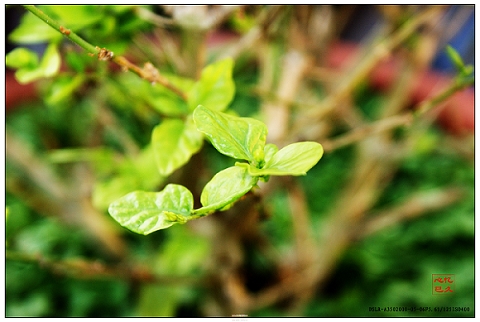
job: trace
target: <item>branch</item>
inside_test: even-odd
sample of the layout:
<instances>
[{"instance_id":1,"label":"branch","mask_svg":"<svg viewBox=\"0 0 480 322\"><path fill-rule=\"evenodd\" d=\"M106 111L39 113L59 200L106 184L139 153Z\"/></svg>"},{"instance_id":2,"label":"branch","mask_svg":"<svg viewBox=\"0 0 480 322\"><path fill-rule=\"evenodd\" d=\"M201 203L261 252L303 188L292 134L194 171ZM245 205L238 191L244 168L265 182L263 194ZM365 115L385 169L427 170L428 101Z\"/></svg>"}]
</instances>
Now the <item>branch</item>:
<instances>
[{"instance_id":1,"label":"branch","mask_svg":"<svg viewBox=\"0 0 480 322\"><path fill-rule=\"evenodd\" d=\"M282 64L282 73L276 89L276 96L280 99L277 101L268 101L262 105L262 109L267 121L267 126L269 129L268 140L280 146L285 145L285 139L288 131L290 112L290 106L298 91L305 72L310 64L310 58L302 52L293 49L289 49L284 58Z\"/></svg>"},{"instance_id":2,"label":"branch","mask_svg":"<svg viewBox=\"0 0 480 322\"><path fill-rule=\"evenodd\" d=\"M410 113L393 116L383 119L361 127L356 128L345 134L337 138L323 142L322 142L325 152L329 152L348 145L355 143L368 137L374 134L380 133L384 131L390 130L394 128L407 125L411 123L413 119L412 115Z\"/></svg>"},{"instance_id":3,"label":"branch","mask_svg":"<svg viewBox=\"0 0 480 322\"><path fill-rule=\"evenodd\" d=\"M130 62L123 56L114 56L113 52L105 48L101 48L93 45L83 39L74 32L63 26L58 22L47 15L41 10L32 5L24 5L24 7L46 23L75 43L87 51L90 56L97 55L98 60L107 61L112 61L119 65L125 72L129 70L135 73L142 78L154 84L157 83L167 88L186 101L188 96L183 91L172 84L164 77L160 75L159 71L150 63L145 63L144 67L141 68Z\"/></svg>"},{"instance_id":4,"label":"branch","mask_svg":"<svg viewBox=\"0 0 480 322\"><path fill-rule=\"evenodd\" d=\"M195 277L182 276L157 275L144 267L138 266L128 267L123 264L115 266L108 266L98 261L89 261L82 259L73 259L57 260L49 259L37 254L28 254L7 250L5 254L6 260L35 264L42 268L50 271L57 275L64 276L70 276L80 279L120 279L143 283L189 285L202 283L200 279Z\"/></svg>"},{"instance_id":5,"label":"branch","mask_svg":"<svg viewBox=\"0 0 480 322\"><path fill-rule=\"evenodd\" d=\"M158 15L147 9L140 7L136 7L134 11L137 15L140 18L162 28L174 26L175 25L175 21L171 18L161 17L163 16Z\"/></svg>"},{"instance_id":6,"label":"branch","mask_svg":"<svg viewBox=\"0 0 480 322\"><path fill-rule=\"evenodd\" d=\"M53 28L61 33L73 42L77 44L88 52L94 54L98 54L101 48L94 46L83 39L71 30L64 27L58 22L47 15L44 12L33 5L24 5L25 8L49 25Z\"/></svg>"},{"instance_id":7,"label":"branch","mask_svg":"<svg viewBox=\"0 0 480 322\"><path fill-rule=\"evenodd\" d=\"M6 147L5 151L7 160L12 162L23 171L42 192L46 192L53 199L58 200L66 197L67 191L66 191L64 182L60 180L50 166L39 158L26 146L24 142L8 129L6 129L5 136L5 143Z\"/></svg>"},{"instance_id":8,"label":"branch","mask_svg":"<svg viewBox=\"0 0 480 322\"><path fill-rule=\"evenodd\" d=\"M421 102L413 113L409 113L401 114L382 119L364 126L354 129L349 132L338 137L327 141L321 142L326 152L332 151L337 149L362 140L373 134L379 133L403 126L410 126L423 115L439 104L443 102L459 91L470 86L474 83L473 79L467 81L459 82L457 81L453 83L443 91L432 97Z\"/></svg>"},{"instance_id":9,"label":"branch","mask_svg":"<svg viewBox=\"0 0 480 322\"><path fill-rule=\"evenodd\" d=\"M420 116L424 114L440 103L444 101L457 92L470 86L474 84L474 79L473 78L463 81L459 81L457 80L451 85L443 91L431 98L426 100L422 101L416 110L413 116Z\"/></svg>"},{"instance_id":10,"label":"branch","mask_svg":"<svg viewBox=\"0 0 480 322\"><path fill-rule=\"evenodd\" d=\"M270 28L271 20L278 15L281 9L281 6L266 6L262 11L249 31L243 35L233 44L225 49L219 58L231 57L235 59L241 55L244 52L248 50L252 50L262 37L265 37L268 32Z\"/></svg>"},{"instance_id":11,"label":"branch","mask_svg":"<svg viewBox=\"0 0 480 322\"><path fill-rule=\"evenodd\" d=\"M312 224L304 191L299 183L292 178L285 178L285 187L288 192L288 201L292 218L295 242L296 246L297 264L300 268L309 266L312 262L316 260L315 256L311 254L312 249L316 249L316 244L311 231Z\"/></svg>"},{"instance_id":12,"label":"branch","mask_svg":"<svg viewBox=\"0 0 480 322\"><path fill-rule=\"evenodd\" d=\"M132 63L122 56L113 57L113 52L109 52L113 61L119 65L125 71L129 70L133 72L142 78L148 81L153 84L157 83L172 91L185 101L187 100L187 95L182 90L175 86L171 83L164 77L160 73L157 68L156 68L149 62L145 63L143 69ZM102 60L99 55L99 59Z\"/></svg>"},{"instance_id":13,"label":"branch","mask_svg":"<svg viewBox=\"0 0 480 322\"><path fill-rule=\"evenodd\" d=\"M358 230L358 234L355 238L361 239L371 235L383 229L390 227L403 221L412 219L433 211L444 208L460 200L463 195L463 191L458 188L453 187L430 191L416 194L400 205L384 210L373 216L373 218L366 221L364 228ZM372 218L369 214L366 218Z\"/></svg>"},{"instance_id":14,"label":"branch","mask_svg":"<svg viewBox=\"0 0 480 322\"><path fill-rule=\"evenodd\" d=\"M57 216L64 222L85 228L110 252L121 257L124 252L124 245L118 234L113 228L113 223L91 205L90 196L72 190L72 186L78 187L89 178L82 173L78 173L77 177L70 176L61 180L47 163L36 155L19 139L7 129L6 136L6 153L7 161L10 162L24 174L28 180L18 180L10 176L6 182L7 189L17 195L39 213Z\"/></svg>"},{"instance_id":15,"label":"branch","mask_svg":"<svg viewBox=\"0 0 480 322\"><path fill-rule=\"evenodd\" d=\"M322 103L318 108L305 113L305 115L297 121L293 128L292 133L295 136L301 136L306 125L316 122L332 111L343 100L362 82L371 70L375 67L378 62L386 57L398 46L417 30L418 27L436 15L438 8L433 7L426 10L410 20L406 23L395 33L382 40L356 65L354 69L345 74L343 78L333 92Z\"/></svg>"}]
</instances>

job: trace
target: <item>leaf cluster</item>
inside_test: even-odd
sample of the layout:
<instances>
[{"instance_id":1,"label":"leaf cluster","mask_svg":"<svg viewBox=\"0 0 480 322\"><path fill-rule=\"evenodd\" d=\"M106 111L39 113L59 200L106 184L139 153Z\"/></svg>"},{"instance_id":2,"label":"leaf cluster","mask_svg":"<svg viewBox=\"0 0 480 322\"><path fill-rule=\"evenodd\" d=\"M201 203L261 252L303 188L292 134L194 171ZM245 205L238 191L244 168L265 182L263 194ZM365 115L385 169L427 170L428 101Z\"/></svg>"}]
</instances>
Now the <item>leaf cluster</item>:
<instances>
[{"instance_id":1,"label":"leaf cluster","mask_svg":"<svg viewBox=\"0 0 480 322\"><path fill-rule=\"evenodd\" d=\"M141 20L137 19L134 13L134 6L108 6L82 5L74 6L68 5L48 6L40 5L36 6L64 26L68 26L68 32L74 32L79 33L88 38L96 39L99 43L106 45L117 55L121 54L125 51L133 33L147 29L149 25ZM29 83L41 79L54 77L60 72L62 43L63 35L32 14L25 14L19 25L9 36L9 40L26 47L18 47L6 55L6 67L16 69L16 78L21 84ZM84 72L96 61L90 58L83 53L71 51L64 56L68 64L77 72ZM41 45L49 43L40 60L39 53L27 47L34 45ZM68 88L63 90L68 93Z\"/></svg>"},{"instance_id":2,"label":"leaf cluster","mask_svg":"<svg viewBox=\"0 0 480 322\"><path fill-rule=\"evenodd\" d=\"M302 142L289 145L279 150L274 144L266 144L267 127L261 122L251 118L243 118L214 111L200 105L193 111L193 121L200 134L203 133L217 150L223 154L245 162L238 162L233 166L219 172L207 183L201 194L202 207L198 209L193 209L193 195L187 188L176 184L169 184L159 193L140 191L132 192L110 204L108 211L112 217L125 227L137 233L146 235L158 230L167 228L177 223L183 224L190 220L205 216L219 210L224 210L256 186L258 180L268 180L269 175L303 175L317 163L322 156L323 150L322 146L315 142ZM168 164L167 170L172 171L174 165L180 164L177 159L172 162L162 154L161 148L167 149L166 154L188 158L197 150L191 148L188 144L180 143L178 147L182 152L178 151L176 146L161 145L156 147L157 154L163 156L157 160L160 165ZM178 139L169 142L188 142L179 140L187 135L183 130L184 126L179 120L173 120L167 124L172 127L164 134L173 136ZM158 133L154 132L153 138L158 138ZM167 171L162 166L161 170Z\"/></svg>"}]
</instances>

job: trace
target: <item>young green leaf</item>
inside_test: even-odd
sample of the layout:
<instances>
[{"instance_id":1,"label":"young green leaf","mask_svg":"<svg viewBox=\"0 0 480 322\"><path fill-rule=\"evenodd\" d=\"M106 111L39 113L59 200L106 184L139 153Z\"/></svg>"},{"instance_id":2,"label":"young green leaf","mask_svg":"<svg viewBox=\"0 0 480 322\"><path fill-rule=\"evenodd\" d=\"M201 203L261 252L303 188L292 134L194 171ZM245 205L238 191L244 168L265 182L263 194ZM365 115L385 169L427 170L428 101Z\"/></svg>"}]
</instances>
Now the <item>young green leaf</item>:
<instances>
[{"instance_id":1,"label":"young green leaf","mask_svg":"<svg viewBox=\"0 0 480 322\"><path fill-rule=\"evenodd\" d=\"M186 102L181 98L170 90L162 86L152 86L141 79L136 77L139 80L144 91L144 99L153 107L162 114L173 117L177 116L179 117L188 115L190 112ZM188 92L194 85L194 83L191 79L165 74L161 74L166 78L175 86L184 92Z\"/></svg>"},{"instance_id":2,"label":"young green leaf","mask_svg":"<svg viewBox=\"0 0 480 322\"><path fill-rule=\"evenodd\" d=\"M168 184L163 191L157 193L153 192L136 191L128 194L112 203L109 208L108 211L113 218L123 226L136 233L146 235L158 230L167 228L177 223L184 223L188 220L185 218L190 215L193 209L193 197L190 191L182 185Z\"/></svg>"},{"instance_id":3,"label":"young green leaf","mask_svg":"<svg viewBox=\"0 0 480 322\"><path fill-rule=\"evenodd\" d=\"M184 121L177 119L168 119L164 121L153 130L152 137L152 144L154 148L156 162L161 175L168 176L174 171L182 166L189 161L192 155L199 151L203 143L203 135L196 128L191 118Z\"/></svg>"},{"instance_id":4,"label":"young green leaf","mask_svg":"<svg viewBox=\"0 0 480 322\"><path fill-rule=\"evenodd\" d=\"M234 97L235 91L235 85L232 76L232 74L234 63L233 59L229 58L214 63L204 68L199 81L195 83L195 84L188 94L188 104L191 111L201 104L209 107L217 111L221 111L225 110Z\"/></svg>"},{"instance_id":5,"label":"young green leaf","mask_svg":"<svg viewBox=\"0 0 480 322\"><path fill-rule=\"evenodd\" d=\"M164 116L173 117L184 117L190 114L187 103L181 98L170 90L162 86L150 84L133 73L119 74L118 79L120 86L126 92L138 103L147 104ZM184 92L188 92L195 83L190 79L162 73L165 78L176 87Z\"/></svg>"},{"instance_id":6,"label":"young green leaf","mask_svg":"<svg viewBox=\"0 0 480 322\"><path fill-rule=\"evenodd\" d=\"M60 69L61 59L57 44L51 42L46 49L40 63L40 67L43 71L44 77L50 77L55 75Z\"/></svg>"},{"instance_id":7,"label":"young green leaf","mask_svg":"<svg viewBox=\"0 0 480 322\"><path fill-rule=\"evenodd\" d=\"M42 78L43 76L42 70L38 68L33 69L25 68L20 68L22 69L18 69L15 73L15 77L17 81L21 84L26 84Z\"/></svg>"},{"instance_id":8,"label":"young green leaf","mask_svg":"<svg viewBox=\"0 0 480 322\"><path fill-rule=\"evenodd\" d=\"M28 83L43 77L50 77L55 75L58 71L60 67L61 60L56 43L51 43L46 49L41 61L38 65L31 67L27 66L19 69L16 71L15 76L19 82L23 84Z\"/></svg>"},{"instance_id":9,"label":"young green leaf","mask_svg":"<svg viewBox=\"0 0 480 322\"><path fill-rule=\"evenodd\" d=\"M283 148L274 154L270 159L266 160L265 166L261 169L259 169L247 164L237 164L237 165L245 168L252 176L263 176L274 175L278 176L289 175L305 175L308 170L309 170L319 161L323 154L323 148L319 143L313 142L300 142L291 144Z\"/></svg>"},{"instance_id":10,"label":"young green leaf","mask_svg":"<svg viewBox=\"0 0 480 322\"><path fill-rule=\"evenodd\" d=\"M265 164L269 163L273 157L278 151L278 147L274 144L271 143L267 144L266 144L264 149L265 159Z\"/></svg>"},{"instance_id":11,"label":"young green leaf","mask_svg":"<svg viewBox=\"0 0 480 322\"><path fill-rule=\"evenodd\" d=\"M46 13L52 17L57 19L62 23L68 24L68 28L76 31L89 26L93 24L102 20L103 14L99 9L103 8L95 5L77 5L73 6L69 5L57 5L53 6L48 6L42 7L45 13Z\"/></svg>"},{"instance_id":12,"label":"young green leaf","mask_svg":"<svg viewBox=\"0 0 480 322\"><path fill-rule=\"evenodd\" d=\"M200 214L209 212L214 210L221 209L237 200L253 188L259 179L248 174L247 169L240 167L234 166L219 172L207 183L202 192L201 197L201 202L204 207L193 212Z\"/></svg>"},{"instance_id":13,"label":"young green leaf","mask_svg":"<svg viewBox=\"0 0 480 322\"><path fill-rule=\"evenodd\" d=\"M455 66L458 71L460 71L464 69L465 65L460 55L452 46L448 45L446 47L446 52L448 56Z\"/></svg>"},{"instance_id":14,"label":"young green leaf","mask_svg":"<svg viewBox=\"0 0 480 322\"><path fill-rule=\"evenodd\" d=\"M124 159L119 162L112 158L111 162L97 163L97 170L101 173L101 178L94 185L92 193L92 201L96 208L106 210L112 202L132 191L139 190L150 191L156 188L166 179L163 175L162 177L157 169L153 145L149 144L141 150L139 154L132 159L128 158Z\"/></svg>"},{"instance_id":15,"label":"young green leaf","mask_svg":"<svg viewBox=\"0 0 480 322\"><path fill-rule=\"evenodd\" d=\"M28 49L24 48L17 48L12 51L6 56L6 66L8 67L17 69L22 68L28 68L33 69L38 66L38 57L36 53Z\"/></svg>"},{"instance_id":16,"label":"young green leaf","mask_svg":"<svg viewBox=\"0 0 480 322\"><path fill-rule=\"evenodd\" d=\"M193 116L197 129L206 135L217 150L222 153L233 158L244 160L258 164L262 163L264 158L264 150L267 133L267 129L264 123L251 118L245 118L233 116L220 112L213 111L200 105L194 111Z\"/></svg>"}]
</instances>

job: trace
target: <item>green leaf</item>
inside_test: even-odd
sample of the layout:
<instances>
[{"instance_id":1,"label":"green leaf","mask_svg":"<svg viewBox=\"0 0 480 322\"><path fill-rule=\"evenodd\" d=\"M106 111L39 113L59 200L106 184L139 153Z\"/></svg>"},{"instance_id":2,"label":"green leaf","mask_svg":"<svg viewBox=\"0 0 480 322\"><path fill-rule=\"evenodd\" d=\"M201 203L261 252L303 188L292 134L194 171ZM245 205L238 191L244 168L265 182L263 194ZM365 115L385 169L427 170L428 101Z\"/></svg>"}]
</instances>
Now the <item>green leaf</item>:
<instances>
[{"instance_id":1,"label":"green leaf","mask_svg":"<svg viewBox=\"0 0 480 322\"><path fill-rule=\"evenodd\" d=\"M199 151L203 143L203 135L196 128L191 118L184 121L177 119L168 119L164 121L153 130L152 137L152 144L154 148L155 158L157 166L161 175L167 176L188 162L193 154Z\"/></svg>"},{"instance_id":2,"label":"green leaf","mask_svg":"<svg viewBox=\"0 0 480 322\"><path fill-rule=\"evenodd\" d=\"M252 176L262 176L275 175L279 176L288 175L305 175L308 170L309 170L319 161L323 154L323 148L319 143L313 142L301 142L288 145L277 152L267 161L262 169L259 169L247 164L237 163L237 165L245 168Z\"/></svg>"},{"instance_id":3,"label":"green leaf","mask_svg":"<svg viewBox=\"0 0 480 322\"><path fill-rule=\"evenodd\" d=\"M159 112L168 116L184 116L189 114L189 109L186 102L175 93L163 86L157 85L153 86L140 79L143 87L148 87L144 90L149 93L145 97L146 101ZM172 84L181 90L187 92L194 86L194 82L187 78L178 77L173 75L161 74Z\"/></svg>"},{"instance_id":4,"label":"green leaf","mask_svg":"<svg viewBox=\"0 0 480 322\"><path fill-rule=\"evenodd\" d=\"M42 43L54 40L58 40L62 38L62 34L57 31L43 21L41 19L30 13L26 13L22 18L19 26L9 35L9 39L13 42L17 43L28 44Z\"/></svg>"},{"instance_id":5,"label":"green leaf","mask_svg":"<svg viewBox=\"0 0 480 322\"><path fill-rule=\"evenodd\" d=\"M258 164L262 163L264 159L264 150L267 133L267 129L264 123L254 119L232 116L221 112L217 112L206 108L200 105L194 111L193 116L197 129L206 135L217 150L222 153L233 158L244 160Z\"/></svg>"},{"instance_id":6,"label":"green leaf","mask_svg":"<svg viewBox=\"0 0 480 322\"><path fill-rule=\"evenodd\" d=\"M63 57L65 61L71 69L73 69L75 72L80 73L84 72L86 68L92 61L91 57L82 52L78 52L74 50L68 50L64 53Z\"/></svg>"},{"instance_id":7,"label":"green leaf","mask_svg":"<svg viewBox=\"0 0 480 322\"><path fill-rule=\"evenodd\" d=\"M137 102L144 102L153 108L161 114L165 116L174 117L184 117L190 114L187 104L184 100L170 90L160 85L153 85L149 83L132 73L124 73L119 76L118 79L125 92L127 92L134 97ZM168 79L171 83L183 91L188 92L195 83L190 79L162 73L163 76Z\"/></svg>"},{"instance_id":8,"label":"green leaf","mask_svg":"<svg viewBox=\"0 0 480 322\"><path fill-rule=\"evenodd\" d=\"M446 51L446 52L448 56L455 66L459 71L463 70L465 65L460 55L452 46L448 45L447 44Z\"/></svg>"},{"instance_id":9,"label":"green leaf","mask_svg":"<svg viewBox=\"0 0 480 322\"><path fill-rule=\"evenodd\" d=\"M235 93L235 85L232 76L232 74L234 63L233 59L227 58L205 67L202 72L200 80L196 83L188 94L188 103L190 110L194 110L199 105L209 106L212 109L219 111L225 110L232 100Z\"/></svg>"},{"instance_id":10,"label":"green leaf","mask_svg":"<svg viewBox=\"0 0 480 322\"><path fill-rule=\"evenodd\" d=\"M155 150L152 144L150 144L143 148L140 154L136 156L132 159L133 166L133 170L142 184L138 190L149 190L153 189L159 185L165 178L158 173L155 158ZM128 165L122 172L124 173L131 172ZM135 190L134 188L129 191Z\"/></svg>"},{"instance_id":11,"label":"green leaf","mask_svg":"<svg viewBox=\"0 0 480 322\"><path fill-rule=\"evenodd\" d=\"M107 9L115 14L121 14L130 10L134 9L138 7L138 5L113 5L115 6L110 6L106 7Z\"/></svg>"},{"instance_id":12,"label":"green leaf","mask_svg":"<svg viewBox=\"0 0 480 322\"><path fill-rule=\"evenodd\" d=\"M463 77L468 77L472 75L474 71L474 69L473 65L467 65L462 69L461 73Z\"/></svg>"},{"instance_id":13,"label":"green leaf","mask_svg":"<svg viewBox=\"0 0 480 322\"><path fill-rule=\"evenodd\" d=\"M61 58L58 50L58 46L54 43L51 43L46 49L44 54L40 63L40 68L42 69L44 77L50 77L55 75L59 71L61 62Z\"/></svg>"},{"instance_id":14,"label":"green leaf","mask_svg":"<svg viewBox=\"0 0 480 322\"><path fill-rule=\"evenodd\" d=\"M61 23L65 23L68 28L75 31L93 24L101 20L103 16L102 7L94 5L56 5L52 6L42 6L42 10L53 18L56 18Z\"/></svg>"},{"instance_id":15,"label":"green leaf","mask_svg":"<svg viewBox=\"0 0 480 322\"><path fill-rule=\"evenodd\" d=\"M266 144L264 149L265 159L265 163L269 163L273 157L278 151L278 147L274 144L268 143L270 144Z\"/></svg>"},{"instance_id":16,"label":"green leaf","mask_svg":"<svg viewBox=\"0 0 480 322\"><path fill-rule=\"evenodd\" d=\"M125 159L120 162L115 162L112 156L111 162L105 158L103 162L96 163L96 168L97 172L103 179L97 181L94 185L92 195L92 200L95 207L102 210L107 210L110 204L117 199L132 191L139 190L151 190L156 188L166 179L158 173L154 155L154 149L150 143L133 159ZM111 174L107 178L106 174Z\"/></svg>"},{"instance_id":17,"label":"green leaf","mask_svg":"<svg viewBox=\"0 0 480 322\"><path fill-rule=\"evenodd\" d=\"M6 56L6 66L8 67L17 69L22 68L28 68L32 69L38 66L39 62L38 61L38 57L36 53L28 49L24 48L17 48L12 51Z\"/></svg>"},{"instance_id":18,"label":"green leaf","mask_svg":"<svg viewBox=\"0 0 480 322\"><path fill-rule=\"evenodd\" d=\"M34 81L39 79L43 77L43 74L41 69L31 69L24 68L17 70L15 73L15 77L20 84L26 84Z\"/></svg>"},{"instance_id":19,"label":"green leaf","mask_svg":"<svg viewBox=\"0 0 480 322\"><path fill-rule=\"evenodd\" d=\"M46 49L41 61L40 64L33 67L27 67L21 68L16 71L15 75L18 81L23 84L31 82L40 78L54 76L58 71L60 67L61 60L56 43L51 43Z\"/></svg>"},{"instance_id":20,"label":"green leaf","mask_svg":"<svg viewBox=\"0 0 480 322\"><path fill-rule=\"evenodd\" d=\"M452 46L448 45L447 44L446 51L446 52L449 58L452 62L457 70L459 74L457 81L463 82L467 82L467 83L471 81L472 75L474 70L472 65L465 65L465 64L461 56Z\"/></svg>"},{"instance_id":21,"label":"green leaf","mask_svg":"<svg viewBox=\"0 0 480 322\"><path fill-rule=\"evenodd\" d=\"M167 228L177 223L184 223L188 220L185 218L190 215L193 209L193 197L190 191L182 185L168 184L163 191L157 193L153 192L136 191L128 194L112 203L109 208L108 211L113 218L123 226L134 232L141 234L146 235L158 230Z\"/></svg>"},{"instance_id":22,"label":"green leaf","mask_svg":"<svg viewBox=\"0 0 480 322\"><path fill-rule=\"evenodd\" d=\"M155 258L156 262L154 263L157 273L179 276L189 276L196 275L205 268L205 258L209 256L211 249L210 239L206 236L199 235L186 227L179 227L179 229L174 229L166 232L167 238L162 242L161 249L157 257Z\"/></svg>"},{"instance_id":23,"label":"green leaf","mask_svg":"<svg viewBox=\"0 0 480 322\"><path fill-rule=\"evenodd\" d=\"M67 76L59 77L51 86L48 90L48 94L46 96L46 100L47 104L51 105L62 104L69 99L72 99L74 92L84 83L85 79L85 74L78 74L72 78L71 76Z\"/></svg>"},{"instance_id":24,"label":"green leaf","mask_svg":"<svg viewBox=\"0 0 480 322\"><path fill-rule=\"evenodd\" d=\"M257 184L258 179L248 174L248 170L242 167L234 166L219 172L207 183L202 192L201 197L201 202L204 207L197 210L194 212L200 214L223 208L237 200L253 188Z\"/></svg>"}]
</instances>

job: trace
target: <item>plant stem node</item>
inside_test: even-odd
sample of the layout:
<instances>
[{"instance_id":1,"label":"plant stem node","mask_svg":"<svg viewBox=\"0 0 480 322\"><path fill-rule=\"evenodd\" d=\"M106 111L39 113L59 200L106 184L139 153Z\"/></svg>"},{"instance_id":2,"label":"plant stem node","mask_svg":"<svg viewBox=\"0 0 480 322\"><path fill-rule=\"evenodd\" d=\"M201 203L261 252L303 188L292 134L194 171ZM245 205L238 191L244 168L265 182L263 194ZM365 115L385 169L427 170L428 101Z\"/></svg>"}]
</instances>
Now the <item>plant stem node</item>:
<instances>
[{"instance_id":1,"label":"plant stem node","mask_svg":"<svg viewBox=\"0 0 480 322\"><path fill-rule=\"evenodd\" d=\"M108 50L105 48L100 49L97 45L96 49L99 50L98 55L98 59L104 61L110 60L113 58L114 54L113 52Z\"/></svg>"}]
</instances>

